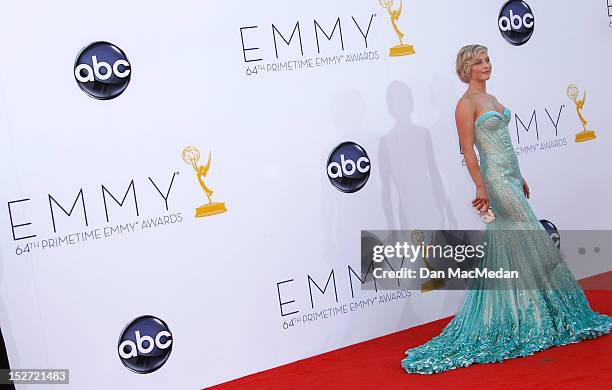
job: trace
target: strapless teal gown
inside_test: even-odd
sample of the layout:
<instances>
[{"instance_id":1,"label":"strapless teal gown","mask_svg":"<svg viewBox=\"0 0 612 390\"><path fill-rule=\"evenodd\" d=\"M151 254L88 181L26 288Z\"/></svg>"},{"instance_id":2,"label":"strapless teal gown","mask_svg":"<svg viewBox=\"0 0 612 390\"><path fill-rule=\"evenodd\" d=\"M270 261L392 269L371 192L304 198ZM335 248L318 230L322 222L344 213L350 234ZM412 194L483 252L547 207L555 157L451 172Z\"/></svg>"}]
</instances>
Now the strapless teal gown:
<instances>
[{"instance_id":1,"label":"strapless teal gown","mask_svg":"<svg viewBox=\"0 0 612 390\"><path fill-rule=\"evenodd\" d=\"M475 142L480 158L480 167L486 186L491 208L496 215L496 220L485 227L484 238L488 243L482 265L490 269L516 269L522 275L520 279L476 279L472 288L466 291L465 299L457 314L439 335L422 345L407 351L401 365L409 373L431 374L477 363L489 363L529 355L544 349L576 342L609 333L612 326L612 317L591 311L585 296L555 245L528 204L522 189L522 177L507 126L510 120L510 111L506 108L503 113L492 111L482 115L475 121ZM494 284L505 283L501 287Z\"/></svg>"}]
</instances>

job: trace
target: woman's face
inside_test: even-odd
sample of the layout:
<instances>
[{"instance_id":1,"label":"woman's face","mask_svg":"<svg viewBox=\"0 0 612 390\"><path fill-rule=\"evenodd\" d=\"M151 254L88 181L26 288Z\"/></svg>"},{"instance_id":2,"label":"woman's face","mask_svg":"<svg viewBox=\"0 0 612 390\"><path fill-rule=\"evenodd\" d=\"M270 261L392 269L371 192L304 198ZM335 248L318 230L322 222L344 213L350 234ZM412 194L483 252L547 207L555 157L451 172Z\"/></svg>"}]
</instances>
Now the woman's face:
<instances>
[{"instance_id":1,"label":"woman's face","mask_svg":"<svg viewBox=\"0 0 612 390\"><path fill-rule=\"evenodd\" d=\"M484 81L490 79L492 69L492 65L489 57L487 52L482 52L477 55L471 68L471 80Z\"/></svg>"}]
</instances>

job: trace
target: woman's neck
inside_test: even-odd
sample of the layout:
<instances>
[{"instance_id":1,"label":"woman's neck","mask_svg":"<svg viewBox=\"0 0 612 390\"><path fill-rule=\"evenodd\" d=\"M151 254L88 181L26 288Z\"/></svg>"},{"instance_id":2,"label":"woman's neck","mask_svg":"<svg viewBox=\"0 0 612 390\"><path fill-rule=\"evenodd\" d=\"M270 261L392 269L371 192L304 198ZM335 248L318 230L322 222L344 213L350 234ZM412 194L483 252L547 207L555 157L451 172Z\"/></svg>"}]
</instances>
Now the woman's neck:
<instances>
[{"instance_id":1,"label":"woman's neck","mask_svg":"<svg viewBox=\"0 0 612 390\"><path fill-rule=\"evenodd\" d=\"M466 91L470 94L486 94L486 81L484 80L471 80L469 83L468 91Z\"/></svg>"}]
</instances>

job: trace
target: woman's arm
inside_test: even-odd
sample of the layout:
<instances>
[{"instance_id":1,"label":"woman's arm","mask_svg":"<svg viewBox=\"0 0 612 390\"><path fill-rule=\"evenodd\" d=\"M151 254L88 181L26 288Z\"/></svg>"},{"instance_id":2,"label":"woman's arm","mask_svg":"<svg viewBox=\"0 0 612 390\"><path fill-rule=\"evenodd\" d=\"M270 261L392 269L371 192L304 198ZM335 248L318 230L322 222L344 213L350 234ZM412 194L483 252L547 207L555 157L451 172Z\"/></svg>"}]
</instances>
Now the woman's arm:
<instances>
[{"instance_id":1,"label":"woman's arm","mask_svg":"<svg viewBox=\"0 0 612 390\"><path fill-rule=\"evenodd\" d=\"M474 148L474 113L475 109L472 102L467 99L461 98L457 105L455 115L456 125L461 146L468 171L476 187L476 197L472 202L473 206L484 211L488 210L489 206L489 201L487 196L485 184L480 169Z\"/></svg>"}]
</instances>

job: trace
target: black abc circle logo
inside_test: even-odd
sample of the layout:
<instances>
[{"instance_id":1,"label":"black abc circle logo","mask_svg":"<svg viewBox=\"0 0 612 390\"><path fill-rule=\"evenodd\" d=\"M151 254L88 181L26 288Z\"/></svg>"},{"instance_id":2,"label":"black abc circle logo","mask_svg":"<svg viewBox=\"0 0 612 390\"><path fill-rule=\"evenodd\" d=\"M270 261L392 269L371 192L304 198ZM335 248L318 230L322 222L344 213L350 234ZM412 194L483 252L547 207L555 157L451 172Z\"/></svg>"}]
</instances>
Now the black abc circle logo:
<instances>
[{"instance_id":1,"label":"black abc circle logo","mask_svg":"<svg viewBox=\"0 0 612 390\"><path fill-rule=\"evenodd\" d=\"M135 319L124 328L120 336L118 346L118 353L121 361L127 368L136 373L144 374L154 372L165 364L171 352L173 343L173 337L166 323L159 318L149 315L145 315Z\"/></svg>"},{"instance_id":2,"label":"black abc circle logo","mask_svg":"<svg viewBox=\"0 0 612 390\"><path fill-rule=\"evenodd\" d=\"M535 22L533 13L530 7L525 1L517 0L509 0L501 7L498 17L498 26L501 34L507 42L513 45L518 46L525 44L531 37L534 31L534 26Z\"/></svg>"},{"instance_id":3,"label":"black abc circle logo","mask_svg":"<svg viewBox=\"0 0 612 390\"><path fill-rule=\"evenodd\" d=\"M108 42L99 41L90 44L81 50L77 56L74 66L74 77L81 90L94 99L107 100L115 98L123 93L127 87L130 81L132 71L131 66L124 52L118 47Z\"/></svg>"},{"instance_id":4,"label":"black abc circle logo","mask_svg":"<svg viewBox=\"0 0 612 390\"><path fill-rule=\"evenodd\" d=\"M556 247L560 249L560 234L558 231L557 227L551 222L547 220L542 219L540 222L544 228L551 238Z\"/></svg>"},{"instance_id":5,"label":"black abc circle logo","mask_svg":"<svg viewBox=\"0 0 612 390\"><path fill-rule=\"evenodd\" d=\"M364 148L353 142L348 141L340 144L333 150L329 156L327 163L327 174L330 181L338 190L347 193L352 193L361 189L366 183L370 175L371 167L370 160Z\"/></svg>"}]
</instances>

